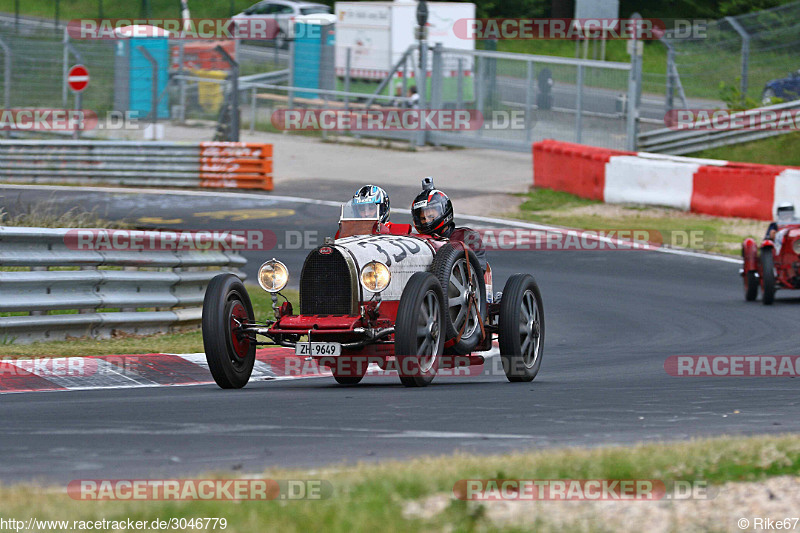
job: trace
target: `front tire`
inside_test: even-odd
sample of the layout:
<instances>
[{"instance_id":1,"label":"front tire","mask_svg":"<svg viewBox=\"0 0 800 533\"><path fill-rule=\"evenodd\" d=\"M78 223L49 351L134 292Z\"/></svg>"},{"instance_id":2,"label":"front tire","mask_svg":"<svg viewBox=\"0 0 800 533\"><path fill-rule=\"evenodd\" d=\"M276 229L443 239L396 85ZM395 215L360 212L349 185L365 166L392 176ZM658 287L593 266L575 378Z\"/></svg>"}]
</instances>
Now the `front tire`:
<instances>
[{"instance_id":1,"label":"front tire","mask_svg":"<svg viewBox=\"0 0 800 533\"><path fill-rule=\"evenodd\" d=\"M429 385L435 377L444 348L444 298L440 283L436 277L426 272L417 272L411 276L402 293L398 308L395 330L395 354L400 380L405 387L421 387Z\"/></svg>"},{"instance_id":2,"label":"front tire","mask_svg":"<svg viewBox=\"0 0 800 533\"><path fill-rule=\"evenodd\" d=\"M227 273L214 277L207 287L203 303L202 320L202 332L205 354L212 376L220 388L227 389L244 387L248 382L254 366L256 345L252 339L240 331L241 325L254 322L254 312L249 296L241 280L233 274Z\"/></svg>"},{"instance_id":3,"label":"front tire","mask_svg":"<svg viewBox=\"0 0 800 533\"><path fill-rule=\"evenodd\" d=\"M542 360L545 332L544 310L540 291L533 277L527 274L514 274L505 284L500 306L499 321L499 346L505 374L510 382L531 382L539 372Z\"/></svg>"},{"instance_id":4,"label":"front tire","mask_svg":"<svg viewBox=\"0 0 800 533\"><path fill-rule=\"evenodd\" d=\"M760 255L760 259L762 274L761 273L762 289L762 301L764 305L771 305L774 301L774 297L776 289L773 250L770 248L763 248Z\"/></svg>"}]
</instances>

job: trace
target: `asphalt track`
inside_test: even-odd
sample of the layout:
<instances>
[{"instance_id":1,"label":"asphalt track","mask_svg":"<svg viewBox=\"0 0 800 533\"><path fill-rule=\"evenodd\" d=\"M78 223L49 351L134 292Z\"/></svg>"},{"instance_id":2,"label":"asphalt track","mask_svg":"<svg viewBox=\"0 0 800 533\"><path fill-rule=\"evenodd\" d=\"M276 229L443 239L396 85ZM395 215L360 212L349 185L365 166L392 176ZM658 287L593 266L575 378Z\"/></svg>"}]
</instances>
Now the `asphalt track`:
<instances>
[{"instance_id":1,"label":"asphalt track","mask_svg":"<svg viewBox=\"0 0 800 533\"><path fill-rule=\"evenodd\" d=\"M254 473L267 466L314 466L465 451L485 454L566 445L590 446L681 439L704 435L773 433L799 431L797 381L787 378L677 378L665 374L664 359L675 354L799 354L795 332L800 298L780 292L773 307L744 303L736 264L696 257L639 251L509 252L491 254L497 288L513 271L533 272L541 288L546 312L547 333L542 371L532 384L509 384L501 374L487 371L483 376L438 378L428 389L403 389L396 377L368 377L357 387L342 387L327 379L252 383L242 390L225 391L209 386L2 395L3 415L0 419L0 481L39 479L60 482L83 479L192 475L220 468ZM280 201L265 195L251 197L143 195L72 190L58 191L0 188L4 206L11 211L45 198L69 208L77 201L108 216L136 219L147 217L181 222L161 226L200 229L247 227L268 228L275 232L307 230L330 234L338 213L333 206ZM294 215L258 220L233 221L195 214L243 209L291 209ZM338 199L351 191L330 184L318 189L305 188L307 195ZM272 254L285 260L296 277L306 250ZM410 197L412 187L389 189L396 198ZM249 254L251 268L266 254Z\"/></svg>"}]
</instances>

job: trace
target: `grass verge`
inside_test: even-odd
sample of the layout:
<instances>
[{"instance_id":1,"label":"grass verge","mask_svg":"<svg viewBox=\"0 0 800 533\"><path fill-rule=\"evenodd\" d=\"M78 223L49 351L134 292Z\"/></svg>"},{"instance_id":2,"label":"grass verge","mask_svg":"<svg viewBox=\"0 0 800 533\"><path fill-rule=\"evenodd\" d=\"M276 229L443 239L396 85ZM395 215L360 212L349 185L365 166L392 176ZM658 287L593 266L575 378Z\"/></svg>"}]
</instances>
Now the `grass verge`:
<instances>
[{"instance_id":1,"label":"grass verge","mask_svg":"<svg viewBox=\"0 0 800 533\"><path fill-rule=\"evenodd\" d=\"M466 502L450 498L455 482L465 479L662 479L669 487L671 480L704 481L713 486L728 482L761 481L773 476L795 475L800 467L800 440L794 435L735 438L725 437L676 443L585 449L562 449L489 456L459 454L437 457L425 457L405 462L392 461L310 471L284 470L266 470L261 477L271 479L326 480L333 488L330 498L317 500L167 502L163 501L76 501L67 496L65 486L18 485L0 488L0 497L3 519L25 519L33 513L39 520L142 520L207 517L225 517L228 532L275 531L326 531L351 533L357 531L524 531L535 522L537 531L562 531L563 525L548 524L553 515L566 513L575 502L561 502L556 513L523 513L525 522L497 525L487 515L493 503ZM435 496L442 496L446 504L434 512L412 513L409 506ZM654 502L619 502L618 512L641 514L635 507L658 505ZM604 531L603 524L596 519L591 523L582 523L579 531ZM215 477L230 478L231 473L217 473ZM702 502L713 507L714 500Z\"/></svg>"},{"instance_id":2,"label":"grass verge","mask_svg":"<svg viewBox=\"0 0 800 533\"><path fill-rule=\"evenodd\" d=\"M673 247L734 255L739 255L742 240L749 236L759 236L765 231L767 224L763 221L702 215L663 207L609 204L581 198L568 193L546 189L537 189L520 195L525 200L517 211L504 214L509 217L552 225L580 229L609 231L614 230L647 230L659 238L650 239Z\"/></svg>"},{"instance_id":3,"label":"grass verge","mask_svg":"<svg viewBox=\"0 0 800 533\"><path fill-rule=\"evenodd\" d=\"M198 329L176 333L153 335L132 335L122 334L110 339L76 339L65 341L35 343L26 345L0 344L0 357L26 356L46 357L51 356L80 356L103 355L161 353L196 353L203 352L202 334ZM272 304L270 296L258 286L250 284L247 288L253 304L256 320L263 320L272 316ZM283 291L295 309L299 308L299 292L292 290Z\"/></svg>"},{"instance_id":4,"label":"grass verge","mask_svg":"<svg viewBox=\"0 0 800 533\"><path fill-rule=\"evenodd\" d=\"M800 167L800 131L749 142L705 150L687 155L694 157L717 159L751 163L777 165L796 166Z\"/></svg>"}]
</instances>

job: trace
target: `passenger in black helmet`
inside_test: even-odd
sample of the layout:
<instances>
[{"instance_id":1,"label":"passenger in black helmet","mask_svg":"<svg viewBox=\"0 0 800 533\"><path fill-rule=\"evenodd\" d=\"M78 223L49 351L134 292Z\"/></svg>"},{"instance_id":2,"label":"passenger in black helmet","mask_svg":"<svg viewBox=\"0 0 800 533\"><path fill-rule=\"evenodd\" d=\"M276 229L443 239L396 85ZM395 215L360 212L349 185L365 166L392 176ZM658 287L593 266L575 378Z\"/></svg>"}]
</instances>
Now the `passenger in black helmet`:
<instances>
[{"instance_id":1,"label":"passenger in black helmet","mask_svg":"<svg viewBox=\"0 0 800 533\"><path fill-rule=\"evenodd\" d=\"M414 226L419 233L446 238L452 241L460 241L465 243L476 255L485 272L487 265L486 255L479 232L466 227L456 228L454 220L452 203L445 193L435 188L432 177L426 177L422 182L423 191L417 195L412 204L411 214Z\"/></svg>"}]
</instances>

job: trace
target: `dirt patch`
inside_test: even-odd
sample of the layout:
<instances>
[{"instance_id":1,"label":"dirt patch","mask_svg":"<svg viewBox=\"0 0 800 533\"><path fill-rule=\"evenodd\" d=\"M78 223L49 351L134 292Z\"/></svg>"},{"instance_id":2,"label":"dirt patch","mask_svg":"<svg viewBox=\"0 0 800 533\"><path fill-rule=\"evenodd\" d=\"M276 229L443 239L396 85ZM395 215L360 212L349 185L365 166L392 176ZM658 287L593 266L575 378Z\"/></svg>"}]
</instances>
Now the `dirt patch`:
<instances>
[{"instance_id":1,"label":"dirt patch","mask_svg":"<svg viewBox=\"0 0 800 533\"><path fill-rule=\"evenodd\" d=\"M453 199L455 213L471 214L476 216L499 217L508 216L508 213L513 213L518 211L525 198L507 194L488 194L484 195Z\"/></svg>"},{"instance_id":2,"label":"dirt patch","mask_svg":"<svg viewBox=\"0 0 800 533\"><path fill-rule=\"evenodd\" d=\"M765 522L760 528L756 518L769 519L775 521L797 516L797 511L800 507L800 477L782 476L759 482L731 482L709 488L710 499L644 501L532 501L469 502L468 506L473 510L483 506L482 516L495 527L528 527L537 522L537 531L555 531L570 530L591 531L598 530L631 533L646 531L653 533L724 531L755 531L768 529ZM453 500L450 495L439 494L421 501L408 502L404 510L405 516L429 519L444 511ZM800 529L800 523L790 519L789 529Z\"/></svg>"}]
</instances>

